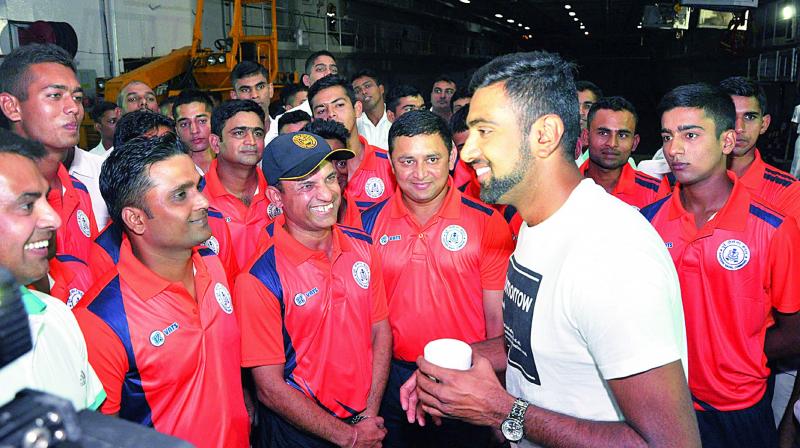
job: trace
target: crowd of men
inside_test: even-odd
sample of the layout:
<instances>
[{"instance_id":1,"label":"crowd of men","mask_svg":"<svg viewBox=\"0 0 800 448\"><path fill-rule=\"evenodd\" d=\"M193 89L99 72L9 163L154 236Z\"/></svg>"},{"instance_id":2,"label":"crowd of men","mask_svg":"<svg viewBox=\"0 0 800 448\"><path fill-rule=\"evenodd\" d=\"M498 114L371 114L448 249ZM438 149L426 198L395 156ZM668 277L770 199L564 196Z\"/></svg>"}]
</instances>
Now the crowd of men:
<instances>
[{"instance_id":1,"label":"crowd of men","mask_svg":"<svg viewBox=\"0 0 800 448\"><path fill-rule=\"evenodd\" d=\"M592 82L575 80L575 65L547 52L502 55L476 71L467 87L444 75L434 80L429 98L411 85L387 86L372 69L341 77L333 54L320 50L308 58L300 86L288 86L280 95L281 114L274 114L274 89L265 67L245 60L232 70L230 99L219 103L206 92L189 88L159 103L152 87L135 80L122 88L115 103L98 101L90 113L100 140L95 148L77 148L85 103L72 58L55 45L26 45L13 50L0 65L0 108L7 130L0 131L0 264L18 280L34 337L34 351L0 371L1 403L26 386L68 398L74 405L130 420L203 447L331 447L654 446L757 447L794 446L797 423L792 410L800 392L794 361L800 350L800 181L765 162L755 144L772 122L762 88L744 77L674 87L658 104L663 154L638 169L632 157L639 143L636 106L621 96L607 96ZM473 347L472 369L460 371L439 367L422 358L426 343L441 338L460 339Z\"/></svg>"}]
</instances>

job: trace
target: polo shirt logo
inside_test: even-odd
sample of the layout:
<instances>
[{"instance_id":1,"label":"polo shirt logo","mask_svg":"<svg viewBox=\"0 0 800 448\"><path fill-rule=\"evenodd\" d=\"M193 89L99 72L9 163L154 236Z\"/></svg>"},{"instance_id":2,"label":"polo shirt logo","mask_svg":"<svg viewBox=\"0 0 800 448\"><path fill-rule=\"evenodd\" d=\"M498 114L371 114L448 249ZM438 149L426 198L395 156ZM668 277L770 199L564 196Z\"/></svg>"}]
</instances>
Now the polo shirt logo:
<instances>
[{"instance_id":1,"label":"polo shirt logo","mask_svg":"<svg viewBox=\"0 0 800 448\"><path fill-rule=\"evenodd\" d=\"M309 298L318 293L319 289L316 287L305 293L299 293L294 296L294 301L297 306L302 306L306 304Z\"/></svg>"},{"instance_id":2,"label":"polo shirt logo","mask_svg":"<svg viewBox=\"0 0 800 448\"><path fill-rule=\"evenodd\" d=\"M365 186L365 192L371 199L376 199L382 196L385 190L385 185L382 179L378 177L371 177L366 181Z\"/></svg>"},{"instance_id":3,"label":"polo shirt logo","mask_svg":"<svg viewBox=\"0 0 800 448\"><path fill-rule=\"evenodd\" d=\"M69 296L67 300L67 306L71 309L80 301L84 294L84 291L80 290L76 288L71 288L69 292Z\"/></svg>"},{"instance_id":4,"label":"polo shirt logo","mask_svg":"<svg viewBox=\"0 0 800 448\"><path fill-rule=\"evenodd\" d=\"M83 233L85 237L89 238L91 235L90 222L88 217L83 211L79 209L76 213L76 217L77 223L81 232Z\"/></svg>"},{"instance_id":5,"label":"polo shirt logo","mask_svg":"<svg viewBox=\"0 0 800 448\"><path fill-rule=\"evenodd\" d=\"M370 268L364 261L359 261L354 263L352 269L353 278L360 287L364 289L368 289L370 280Z\"/></svg>"},{"instance_id":6,"label":"polo shirt logo","mask_svg":"<svg viewBox=\"0 0 800 448\"><path fill-rule=\"evenodd\" d=\"M282 214L282 209L274 204L270 203L267 208L267 214L268 216L271 220Z\"/></svg>"},{"instance_id":7,"label":"polo shirt logo","mask_svg":"<svg viewBox=\"0 0 800 448\"><path fill-rule=\"evenodd\" d=\"M748 264L750 257L750 250L746 244L738 240L731 239L723 242L719 247L717 251L717 259L721 266L728 270L734 271L742 268Z\"/></svg>"},{"instance_id":8,"label":"polo shirt logo","mask_svg":"<svg viewBox=\"0 0 800 448\"><path fill-rule=\"evenodd\" d=\"M467 233L464 228L458 225L450 225L444 229L441 235L441 243L448 251L458 251L462 249L466 246L468 239Z\"/></svg>"},{"instance_id":9,"label":"polo shirt logo","mask_svg":"<svg viewBox=\"0 0 800 448\"><path fill-rule=\"evenodd\" d=\"M220 249L218 240L212 235L209 239L204 242L203 245L214 252L215 254L219 254Z\"/></svg>"},{"instance_id":10,"label":"polo shirt logo","mask_svg":"<svg viewBox=\"0 0 800 448\"><path fill-rule=\"evenodd\" d=\"M389 236L385 234L384 235L380 237L379 242L381 245L385 245L392 241L400 241L401 239L401 235L397 235Z\"/></svg>"},{"instance_id":11,"label":"polo shirt logo","mask_svg":"<svg viewBox=\"0 0 800 448\"><path fill-rule=\"evenodd\" d=\"M233 310L232 307L231 295L225 286L220 283L217 283L214 288L215 297L221 308L226 314L231 314Z\"/></svg>"},{"instance_id":12,"label":"polo shirt logo","mask_svg":"<svg viewBox=\"0 0 800 448\"><path fill-rule=\"evenodd\" d=\"M179 324L176 321L169 325L169 326L162 330L157 330L153 331L150 335L150 342L153 346L158 347L162 346L166 342L166 337L175 331L179 328Z\"/></svg>"}]
</instances>

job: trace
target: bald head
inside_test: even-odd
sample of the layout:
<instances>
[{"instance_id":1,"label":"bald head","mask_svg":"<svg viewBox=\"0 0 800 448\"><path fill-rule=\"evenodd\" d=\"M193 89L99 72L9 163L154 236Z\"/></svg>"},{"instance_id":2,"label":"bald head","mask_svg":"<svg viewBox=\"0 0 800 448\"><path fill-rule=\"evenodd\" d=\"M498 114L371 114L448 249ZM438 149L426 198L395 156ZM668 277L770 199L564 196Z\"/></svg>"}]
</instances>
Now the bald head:
<instances>
[{"instance_id":1,"label":"bald head","mask_svg":"<svg viewBox=\"0 0 800 448\"><path fill-rule=\"evenodd\" d=\"M148 85L141 81L131 81L122 88L117 98L117 103L122 110L123 115L140 109L148 109L154 112L159 112L158 105L155 93Z\"/></svg>"}]
</instances>

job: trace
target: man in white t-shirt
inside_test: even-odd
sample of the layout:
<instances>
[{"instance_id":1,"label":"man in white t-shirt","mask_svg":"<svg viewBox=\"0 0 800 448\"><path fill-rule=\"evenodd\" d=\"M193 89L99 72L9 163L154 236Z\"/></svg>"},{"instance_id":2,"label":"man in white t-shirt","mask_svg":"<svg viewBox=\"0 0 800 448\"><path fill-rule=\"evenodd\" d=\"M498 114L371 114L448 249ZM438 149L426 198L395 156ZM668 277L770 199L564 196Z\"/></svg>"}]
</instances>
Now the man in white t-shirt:
<instances>
[{"instance_id":1,"label":"man in white t-shirt","mask_svg":"<svg viewBox=\"0 0 800 448\"><path fill-rule=\"evenodd\" d=\"M699 446L699 437L686 380L686 341L679 285L676 271L661 239L640 214L581 176L575 165L573 151L580 129L572 65L545 51L501 56L477 71L472 80L473 95L468 119L470 135L460 155L475 167L484 202L513 205L525 222L509 265L503 300L505 336L473 345L473 367L466 372L440 368L419 357L419 373L403 386L402 398L410 420L429 414L435 419L445 416L495 428L517 446ZM494 371L505 371L506 388L497 380Z\"/></svg>"},{"instance_id":2,"label":"man in white t-shirt","mask_svg":"<svg viewBox=\"0 0 800 448\"><path fill-rule=\"evenodd\" d=\"M63 302L46 294L21 288L22 300L28 314L33 346L32 350L0 370L0 405L12 400L17 391L30 388L57 395L71 401L76 410L97 409L106 396L99 380L89 363L85 341L75 318ZM62 220L47 201L48 184L33 161L45 157L45 150L40 144L28 141L3 130L0 134L0 228L3 232L0 241L0 266L9 270L19 284L27 285L48 275L48 246L55 240L54 235Z\"/></svg>"}]
</instances>

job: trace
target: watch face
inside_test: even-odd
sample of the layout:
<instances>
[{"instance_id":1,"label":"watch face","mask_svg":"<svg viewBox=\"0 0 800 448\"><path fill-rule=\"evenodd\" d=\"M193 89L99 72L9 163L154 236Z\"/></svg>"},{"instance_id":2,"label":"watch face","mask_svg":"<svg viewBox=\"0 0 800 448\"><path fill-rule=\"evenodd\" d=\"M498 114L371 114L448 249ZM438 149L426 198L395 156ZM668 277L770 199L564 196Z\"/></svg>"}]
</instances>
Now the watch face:
<instances>
[{"instance_id":1,"label":"watch face","mask_svg":"<svg viewBox=\"0 0 800 448\"><path fill-rule=\"evenodd\" d=\"M506 439L512 442L516 442L521 440L523 435L523 425L519 421L512 419L507 419L502 422L501 429L503 435Z\"/></svg>"}]
</instances>

